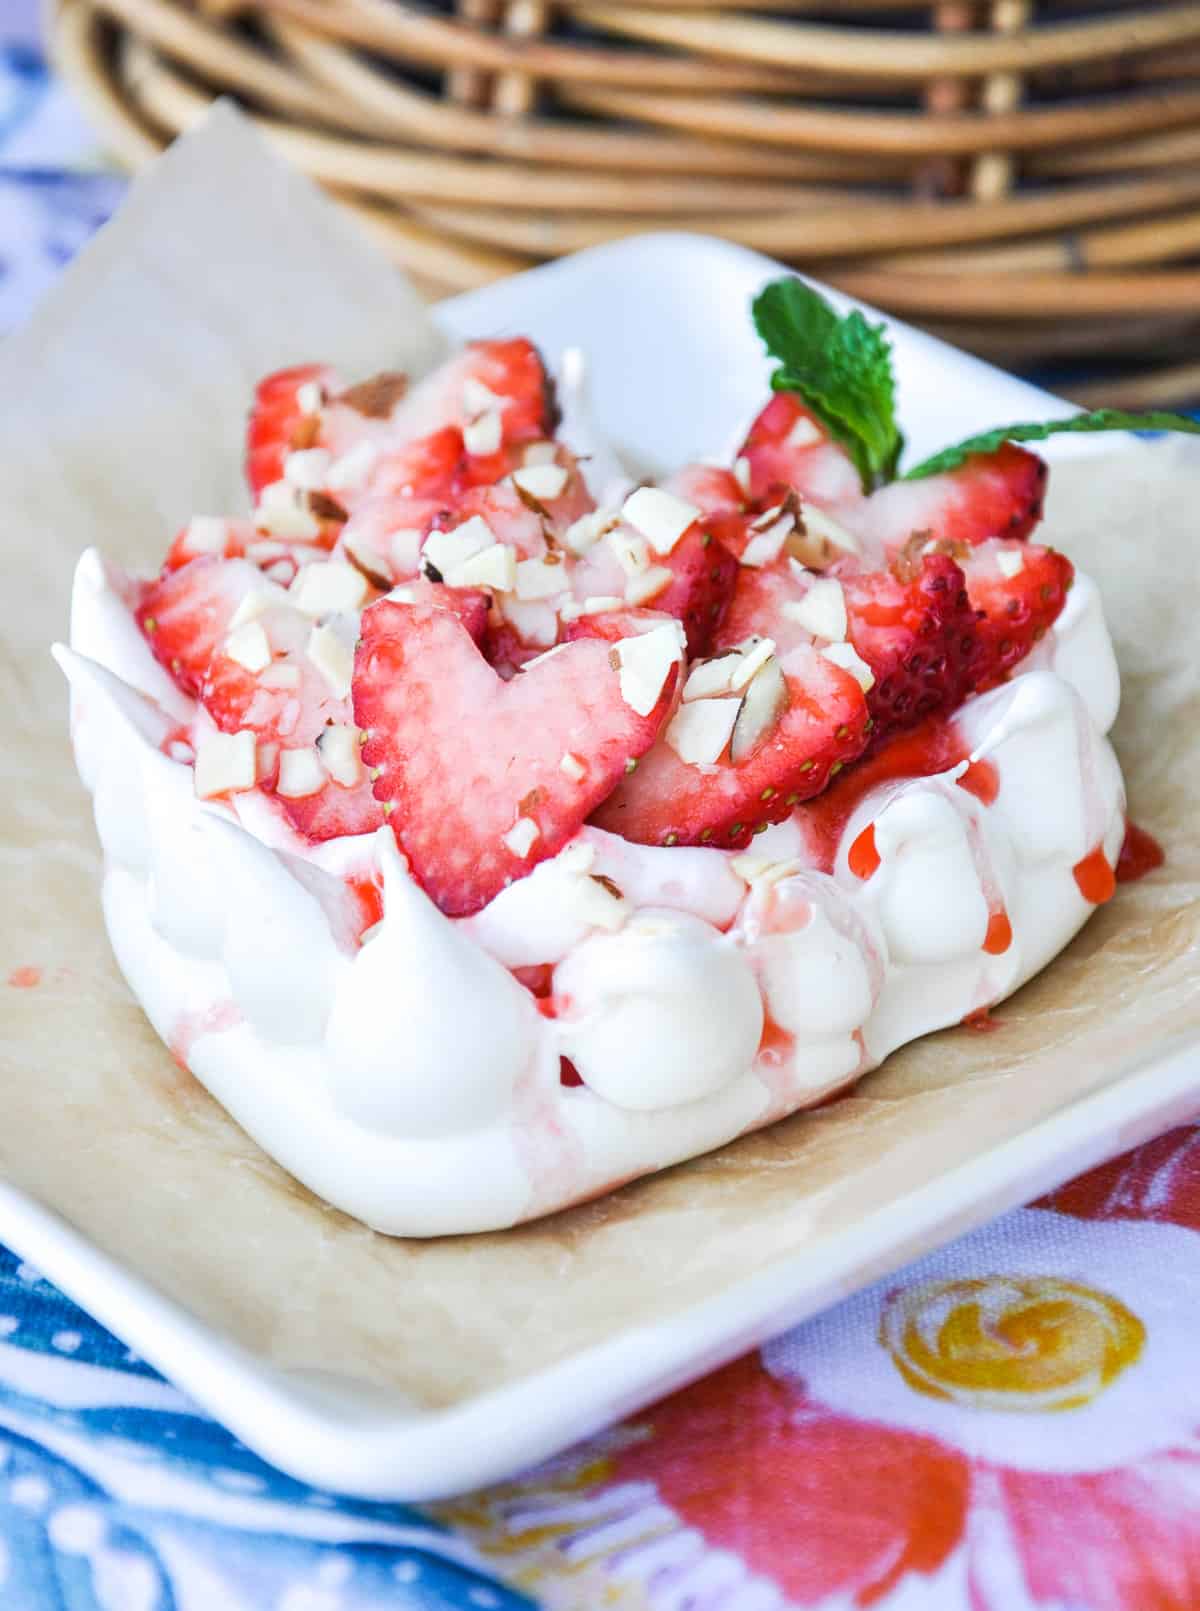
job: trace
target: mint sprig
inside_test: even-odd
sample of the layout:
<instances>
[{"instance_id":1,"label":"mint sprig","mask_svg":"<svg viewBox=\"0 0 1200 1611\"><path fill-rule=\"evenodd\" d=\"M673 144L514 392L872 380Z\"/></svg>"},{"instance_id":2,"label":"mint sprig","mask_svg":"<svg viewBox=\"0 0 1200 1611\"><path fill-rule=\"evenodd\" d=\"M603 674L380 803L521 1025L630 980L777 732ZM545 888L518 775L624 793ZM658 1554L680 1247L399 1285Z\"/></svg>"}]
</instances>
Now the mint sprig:
<instances>
[{"instance_id":1,"label":"mint sprig","mask_svg":"<svg viewBox=\"0 0 1200 1611\"><path fill-rule=\"evenodd\" d=\"M1101 409L1043 423L1026 423L997 427L944 449L905 472L902 479L915 480L957 469L969 456L994 452L1006 441L1023 442L1042 441L1053 435L1121 430L1126 431L1160 430L1200 434L1200 421L1170 412L1156 411L1135 413L1114 409Z\"/></svg>"},{"instance_id":2,"label":"mint sprig","mask_svg":"<svg viewBox=\"0 0 1200 1611\"><path fill-rule=\"evenodd\" d=\"M903 439L895 420L895 393L890 344L882 324L872 325L857 310L840 317L825 298L797 278L791 277L769 283L751 305L755 326L770 355L780 363L770 379L773 390L795 391L851 456L867 493L894 477Z\"/></svg>"},{"instance_id":3,"label":"mint sprig","mask_svg":"<svg viewBox=\"0 0 1200 1611\"><path fill-rule=\"evenodd\" d=\"M795 276L770 282L751 304L754 324L769 353L780 363L770 378L773 390L795 391L852 458L867 494L895 478L903 439L895 419L895 387L890 344L883 324L872 325L857 310L840 317L825 298ZM1110 431L1171 431L1200 435L1200 420L1165 411L1135 413L1114 409L1101 409L1047 422L1016 424L994 428L946 448L906 471L902 479L916 480L959 468L971 455L994 453L1005 441L1038 442L1058 434Z\"/></svg>"}]
</instances>

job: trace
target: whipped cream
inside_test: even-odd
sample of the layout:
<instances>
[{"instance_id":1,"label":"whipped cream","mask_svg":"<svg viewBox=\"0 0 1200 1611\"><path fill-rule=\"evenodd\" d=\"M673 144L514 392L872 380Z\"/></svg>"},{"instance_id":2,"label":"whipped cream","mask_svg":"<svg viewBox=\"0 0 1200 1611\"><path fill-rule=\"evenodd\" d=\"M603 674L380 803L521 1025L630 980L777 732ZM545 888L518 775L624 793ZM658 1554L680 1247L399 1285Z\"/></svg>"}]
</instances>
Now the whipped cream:
<instances>
[{"instance_id":1,"label":"whipped cream","mask_svg":"<svg viewBox=\"0 0 1200 1611\"><path fill-rule=\"evenodd\" d=\"M798 814L756 838L748 853L638 846L591 827L469 919L447 919L414 883L389 831L309 846L259 791L235 796L235 807L196 800L190 764L171 755L171 735L196 712L156 663L131 617L129 582L92 552L76 572L70 648L56 651L72 686L72 738L105 855L104 912L118 962L161 1036L269 1154L325 1199L383 1231L421 1236L502 1227L694 1155L823 1097L876 1065L898 1045L1004 999L1062 948L1091 913L1073 869L1097 849L1114 865L1124 833L1124 788L1106 733L1120 697L1116 668L1095 585L1079 574L1060 619L1012 682L969 702L955 717L965 752L996 780L989 804L961 784L967 761L929 778L896 778L863 795L839 833L830 866ZM365 935L353 880L379 885L384 916ZM539 1001L512 970L536 969L548 993ZM869 829L873 856L851 855Z\"/></svg>"}]
</instances>

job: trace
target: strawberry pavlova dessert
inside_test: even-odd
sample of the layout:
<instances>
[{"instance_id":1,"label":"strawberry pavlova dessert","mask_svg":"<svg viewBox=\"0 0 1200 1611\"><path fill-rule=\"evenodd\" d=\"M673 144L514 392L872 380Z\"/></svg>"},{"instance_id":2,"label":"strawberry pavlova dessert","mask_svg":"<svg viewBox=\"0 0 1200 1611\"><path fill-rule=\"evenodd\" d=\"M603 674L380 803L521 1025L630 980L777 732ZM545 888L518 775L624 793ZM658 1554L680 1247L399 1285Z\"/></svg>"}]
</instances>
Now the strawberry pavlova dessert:
<instances>
[{"instance_id":1,"label":"strawberry pavlova dessert","mask_svg":"<svg viewBox=\"0 0 1200 1611\"><path fill-rule=\"evenodd\" d=\"M856 312L843 319L799 280L783 280L756 299L756 325L778 363L773 394L726 465L689 464L659 485L633 485L587 423L574 359L559 397L536 349L524 339L476 342L419 382L391 372L358 381L317 364L272 375L257 388L248 431L249 516L197 515L174 539L158 577L137 581L89 551L77 571L69 651L75 749L105 851L104 912L119 963L163 1040L267 1151L322 1197L382 1230L416 1236L508 1226L703 1151L844 1088L908 1039L984 1012L1046 964L1111 892L1125 830L1123 779L1105 736L1117 712L1119 679L1095 586L1036 536L1048 469L1018 441L1071 430L1188 423L1105 414L991 432L895 479L900 450L887 339Z\"/></svg>"}]
</instances>

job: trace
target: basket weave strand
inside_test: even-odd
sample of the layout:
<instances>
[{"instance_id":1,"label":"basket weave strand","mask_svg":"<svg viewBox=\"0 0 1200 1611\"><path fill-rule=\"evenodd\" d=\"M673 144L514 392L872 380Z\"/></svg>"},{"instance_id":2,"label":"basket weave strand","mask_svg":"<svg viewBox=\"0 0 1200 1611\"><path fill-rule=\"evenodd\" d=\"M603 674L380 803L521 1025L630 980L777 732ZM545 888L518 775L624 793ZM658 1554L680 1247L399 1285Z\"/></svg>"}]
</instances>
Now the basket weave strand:
<instances>
[{"instance_id":1,"label":"basket weave strand","mask_svg":"<svg viewBox=\"0 0 1200 1611\"><path fill-rule=\"evenodd\" d=\"M1028 363L1111 356L1108 401L1186 402L1200 390L1200 3L1046 0L898 0L755 0L753 12L708 0L443 0L440 8L393 0L55 0L58 58L119 155L135 165L147 160L220 94L235 94L284 152L350 204L431 293L468 287L558 253L664 225L718 234L777 255L992 356Z\"/></svg>"}]
</instances>

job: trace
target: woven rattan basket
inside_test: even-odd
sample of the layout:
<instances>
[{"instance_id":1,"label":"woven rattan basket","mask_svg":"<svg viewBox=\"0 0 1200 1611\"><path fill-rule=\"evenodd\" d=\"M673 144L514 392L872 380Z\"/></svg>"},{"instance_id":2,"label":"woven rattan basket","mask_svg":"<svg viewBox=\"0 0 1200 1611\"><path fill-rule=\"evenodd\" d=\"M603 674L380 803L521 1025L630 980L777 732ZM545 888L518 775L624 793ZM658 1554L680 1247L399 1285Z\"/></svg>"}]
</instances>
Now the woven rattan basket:
<instances>
[{"instance_id":1,"label":"woven rattan basket","mask_svg":"<svg viewBox=\"0 0 1200 1611\"><path fill-rule=\"evenodd\" d=\"M135 165L148 159L219 93L236 94L289 156L359 210L430 291L466 288L550 256L647 228L676 227L719 234L770 252L1007 364L1105 367L1106 378L1064 387L1082 398L1141 404L1200 399L1200 3L1111 0L953 0L922 6L895 0L754 0L753 11L710 0L521 0L58 0L54 13L58 59L116 151Z\"/></svg>"}]
</instances>

